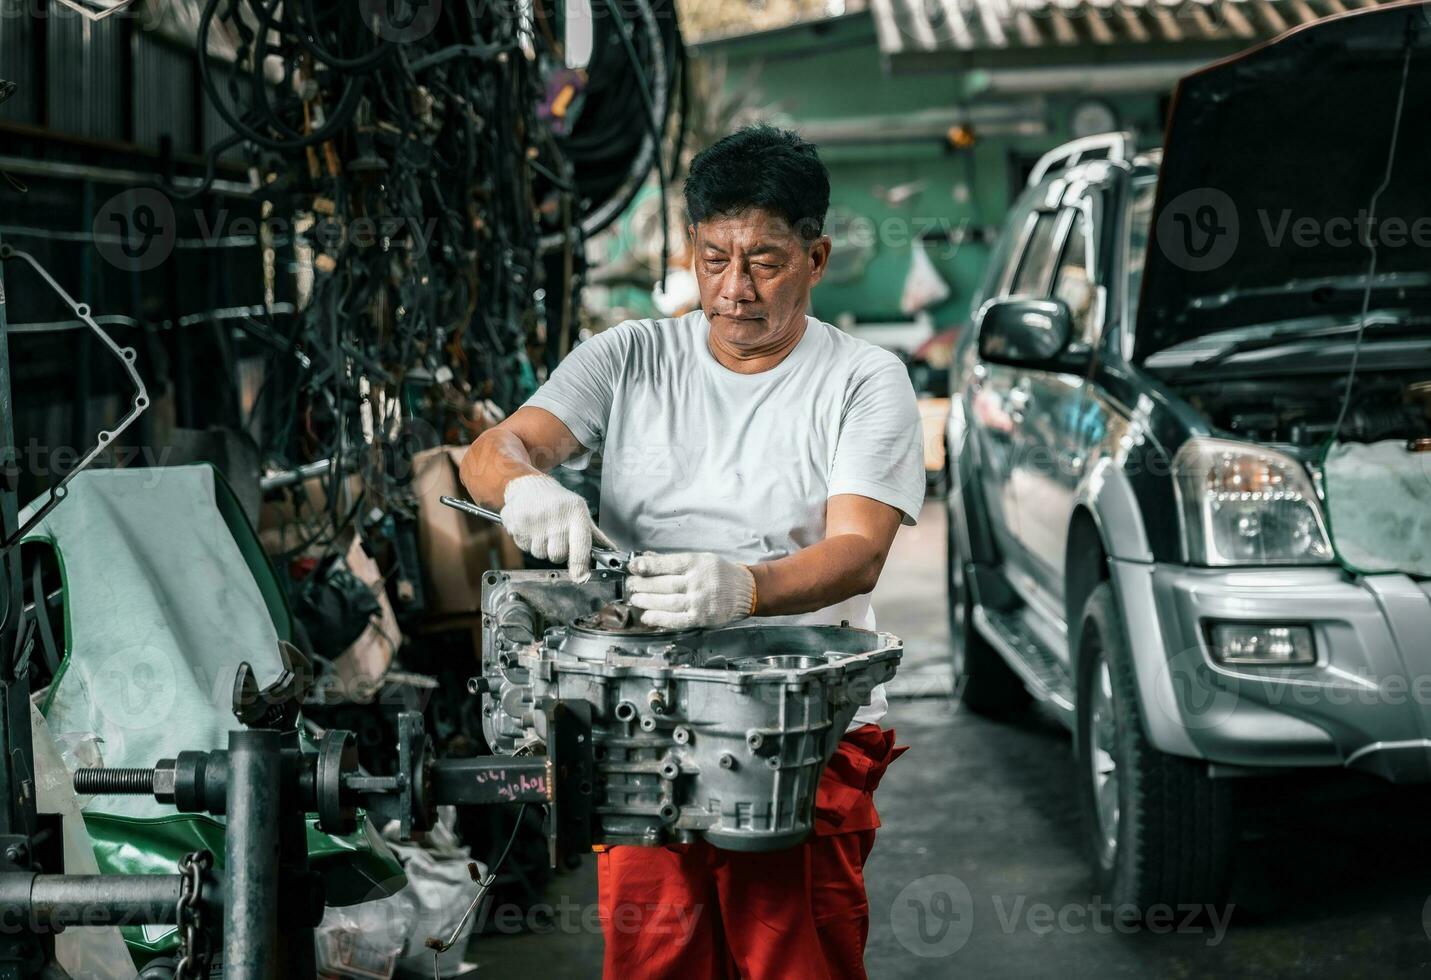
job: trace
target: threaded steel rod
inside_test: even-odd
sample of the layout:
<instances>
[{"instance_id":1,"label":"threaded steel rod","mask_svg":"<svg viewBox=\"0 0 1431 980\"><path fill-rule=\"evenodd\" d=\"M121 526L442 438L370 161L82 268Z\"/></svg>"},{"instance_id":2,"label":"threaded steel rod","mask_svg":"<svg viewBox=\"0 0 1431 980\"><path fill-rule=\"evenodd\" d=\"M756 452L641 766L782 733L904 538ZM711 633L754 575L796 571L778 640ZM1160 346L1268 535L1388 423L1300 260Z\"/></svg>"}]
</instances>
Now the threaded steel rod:
<instances>
[{"instance_id":1,"label":"threaded steel rod","mask_svg":"<svg viewBox=\"0 0 1431 980\"><path fill-rule=\"evenodd\" d=\"M86 795L145 795L154 793L155 770L151 768L98 768L81 768L74 773L74 789L77 794Z\"/></svg>"}]
</instances>

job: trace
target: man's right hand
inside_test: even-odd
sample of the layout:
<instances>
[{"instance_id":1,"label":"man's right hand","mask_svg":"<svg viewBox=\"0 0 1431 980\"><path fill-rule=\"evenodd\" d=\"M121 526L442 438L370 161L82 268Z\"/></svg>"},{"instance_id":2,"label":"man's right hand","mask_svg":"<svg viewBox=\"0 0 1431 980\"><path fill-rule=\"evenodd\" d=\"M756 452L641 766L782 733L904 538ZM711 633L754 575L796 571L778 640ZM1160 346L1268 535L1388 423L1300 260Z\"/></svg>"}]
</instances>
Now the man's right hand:
<instances>
[{"instance_id":1,"label":"man's right hand","mask_svg":"<svg viewBox=\"0 0 1431 980\"><path fill-rule=\"evenodd\" d=\"M572 580L581 584L589 579L591 571L591 549L594 542L609 549L616 546L592 522L585 500L547 474L522 476L512 480L506 485L501 516L504 527L520 548L537 558L566 563Z\"/></svg>"}]
</instances>

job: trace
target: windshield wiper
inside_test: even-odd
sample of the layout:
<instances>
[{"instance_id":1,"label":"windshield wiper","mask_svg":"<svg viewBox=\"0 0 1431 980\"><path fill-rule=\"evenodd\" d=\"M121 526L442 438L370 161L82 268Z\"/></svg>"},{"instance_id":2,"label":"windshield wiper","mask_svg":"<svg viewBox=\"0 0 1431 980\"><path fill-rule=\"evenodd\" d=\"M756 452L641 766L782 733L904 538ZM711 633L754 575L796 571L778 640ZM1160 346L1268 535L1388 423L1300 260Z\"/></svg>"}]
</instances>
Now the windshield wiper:
<instances>
[{"instance_id":1,"label":"windshield wiper","mask_svg":"<svg viewBox=\"0 0 1431 980\"><path fill-rule=\"evenodd\" d=\"M1347 337L1354 337L1358 331L1358 324L1352 323L1307 330L1290 330L1263 337L1250 338L1230 344L1211 355L1188 365L1189 369L1213 367L1224 363L1230 359L1244 353L1312 340ZM1411 336L1424 332L1431 321L1424 317L1410 318L1399 317L1394 319L1380 318L1370 318L1366 324L1367 333L1374 331L1383 337Z\"/></svg>"}]
</instances>

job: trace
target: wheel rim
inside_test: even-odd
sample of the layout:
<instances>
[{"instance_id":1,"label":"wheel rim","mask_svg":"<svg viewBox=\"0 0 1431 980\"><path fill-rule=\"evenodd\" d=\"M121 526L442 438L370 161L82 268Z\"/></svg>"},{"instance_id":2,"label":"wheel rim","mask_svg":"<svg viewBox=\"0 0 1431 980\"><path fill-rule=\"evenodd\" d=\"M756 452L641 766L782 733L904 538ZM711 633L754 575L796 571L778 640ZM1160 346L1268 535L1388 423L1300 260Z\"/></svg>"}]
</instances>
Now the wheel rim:
<instances>
[{"instance_id":1,"label":"wheel rim","mask_svg":"<svg viewBox=\"0 0 1431 980\"><path fill-rule=\"evenodd\" d=\"M1090 777L1092 781L1094 807L1097 820L1099 856L1104 867L1111 867L1116 854L1120 813L1118 768L1116 758L1116 718L1110 671L1106 659L1099 655L1094 671L1089 713Z\"/></svg>"}]
</instances>

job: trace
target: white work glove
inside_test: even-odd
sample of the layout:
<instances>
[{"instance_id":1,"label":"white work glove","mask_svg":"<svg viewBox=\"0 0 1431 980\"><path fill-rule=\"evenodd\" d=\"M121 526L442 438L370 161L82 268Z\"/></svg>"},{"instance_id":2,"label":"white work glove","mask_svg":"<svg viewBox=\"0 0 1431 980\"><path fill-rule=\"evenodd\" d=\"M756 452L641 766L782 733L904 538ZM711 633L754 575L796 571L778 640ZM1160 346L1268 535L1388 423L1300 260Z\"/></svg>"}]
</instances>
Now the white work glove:
<instances>
[{"instance_id":1,"label":"white work glove","mask_svg":"<svg viewBox=\"0 0 1431 980\"><path fill-rule=\"evenodd\" d=\"M594 542L613 549L612 541L592 522L585 500L579 495L567 489L550 476L534 474L517 478L507 484L501 516L503 526L522 550L537 558L566 563L572 580L578 583L588 581L591 573L591 549Z\"/></svg>"},{"instance_id":2,"label":"white work glove","mask_svg":"<svg viewBox=\"0 0 1431 980\"><path fill-rule=\"evenodd\" d=\"M636 556L629 563L625 589L628 602L642 611L639 620L646 626L668 629L689 629L721 626L750 616L753 612L755 585L753 574L746 566L725 560L712 553L685 553L662 555L648 553Z\"/></svg>"}]
</instances>

